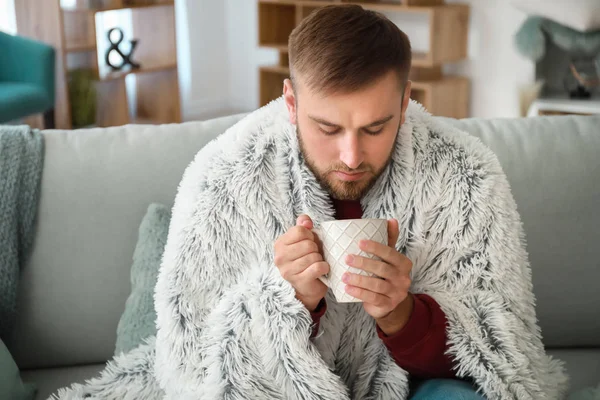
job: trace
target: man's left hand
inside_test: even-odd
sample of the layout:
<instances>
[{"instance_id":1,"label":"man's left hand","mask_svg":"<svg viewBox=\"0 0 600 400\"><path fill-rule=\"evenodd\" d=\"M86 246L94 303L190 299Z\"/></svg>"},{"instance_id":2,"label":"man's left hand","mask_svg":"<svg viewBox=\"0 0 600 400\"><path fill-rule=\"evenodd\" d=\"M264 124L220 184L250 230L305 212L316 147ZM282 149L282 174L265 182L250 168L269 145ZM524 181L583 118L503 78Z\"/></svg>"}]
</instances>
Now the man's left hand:
<instances>
[{"instance_id":1,"label":"man's left hand","mask_svg":"<svg viewBox=\"0 0 600 400\"><path fill-rule=\"evenodd\" d=\"M379 257L381 261L374 260L356 255L349 255L346 260L347 265L375 274L377 277L369 277L346 272L342 278L347 285L345 291L352 296L363 301L363 306L366 312L374 318L382 331L387 335L391 335L399 331L408 321L412 312L413 304L412 296L409 292L411 282L410 275L412 268L412 262L405 256L397 251L395 247L399 234L398 220L388 220L388 246L369 240L360 241L359 246L362 251Z\"/></svg>"}]
</instances>

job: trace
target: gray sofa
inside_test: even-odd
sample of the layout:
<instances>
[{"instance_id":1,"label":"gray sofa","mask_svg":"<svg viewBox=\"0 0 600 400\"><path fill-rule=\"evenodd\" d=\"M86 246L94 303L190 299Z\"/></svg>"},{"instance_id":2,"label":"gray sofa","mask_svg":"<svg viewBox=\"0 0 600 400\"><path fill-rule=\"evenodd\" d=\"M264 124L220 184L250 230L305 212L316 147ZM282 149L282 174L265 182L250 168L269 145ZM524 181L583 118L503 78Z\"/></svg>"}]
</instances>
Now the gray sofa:
<instances>
[{"instance_id":1,"label":"gray sofa","mask_svg":"<svg viewBox=\"0 0 600 400\"><path fill-rule=\"evenodd\" d=\"M171 204L184 169L199 149L242 117L238 115L209 121L159 126L132 126L74 131L45 131L46 149L37 235L32 256L22 275L16 339L9 345L26 381L36 382L39 388L38 399L46 398L59 387L82 381L98 373L114 351L117 324L130 291L129 273L139 224L150 202ZM526 230L539 318L548 352L567 362L573 390L600 383L600 243L600 121L599 117L539 117L528 119L476 120L448 121L481 138L498 155L511 184Z\"/></svg>"}]
</instances>

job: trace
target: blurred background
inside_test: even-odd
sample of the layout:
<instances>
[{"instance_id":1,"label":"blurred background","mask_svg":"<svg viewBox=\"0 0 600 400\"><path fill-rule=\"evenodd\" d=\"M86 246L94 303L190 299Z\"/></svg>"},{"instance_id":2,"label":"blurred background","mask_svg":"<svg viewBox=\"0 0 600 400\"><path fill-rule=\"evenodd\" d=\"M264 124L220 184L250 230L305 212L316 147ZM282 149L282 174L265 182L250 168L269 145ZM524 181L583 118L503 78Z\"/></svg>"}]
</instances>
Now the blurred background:
<instances>
[{"instance_id":1,"label":"blurred background","mask_svg":"<svg viewBox=\"0 0 600 400\"><path fill-rule=\"evenodd\" d=\"M203 119L253 110L280 95L283 81L288 73L286 44L287 36L300 20L318 7L342 1L296 0L78 0L0 0L0 31L45 42L56 50L55 98L53 108L55 127L67 129L93 125L108 126L130 123L162 123ZM597 77L600 43L599 2L583 0L579 2L527 0L408 0L404 1L354 1L364 6L384 13L409 35L415 51L412 78L414 82L413 98L437 115L459 118L470 117L514 117L547 113L597 113L600 108ZM565 49L553 44L554 28L560 28L572 47ZM127 64L120 69L113 69L107 63L120 66L130 53L130 61L140 68ZM113 27L113 44L123 39L106 59L112 45L107 36ZM132 52L132 40L138 41Z\"/></svg>"}]
</instances>

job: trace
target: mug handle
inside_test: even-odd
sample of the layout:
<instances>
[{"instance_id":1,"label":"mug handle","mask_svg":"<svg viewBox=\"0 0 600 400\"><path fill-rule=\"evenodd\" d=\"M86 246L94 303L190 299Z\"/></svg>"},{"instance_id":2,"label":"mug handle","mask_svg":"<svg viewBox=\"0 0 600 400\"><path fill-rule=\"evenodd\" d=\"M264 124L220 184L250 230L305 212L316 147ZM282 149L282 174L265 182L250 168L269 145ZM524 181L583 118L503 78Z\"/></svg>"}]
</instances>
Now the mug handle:
<instances>
[{"instance_id":1,"label":"mug handle","mask_svg":"<svg viewBox=\"0 0 600 400\"><path fill-rule=\"evenodd\" d=\"M326 285L326 286L331 287L329 282L328 275L329 274L327 274L317 278ZM322 232L319 228L314 228L313 227L312 232L315 233L321 242L322 244L322 240L321 238L323 237Z\"/></svg>"}]
</instances>

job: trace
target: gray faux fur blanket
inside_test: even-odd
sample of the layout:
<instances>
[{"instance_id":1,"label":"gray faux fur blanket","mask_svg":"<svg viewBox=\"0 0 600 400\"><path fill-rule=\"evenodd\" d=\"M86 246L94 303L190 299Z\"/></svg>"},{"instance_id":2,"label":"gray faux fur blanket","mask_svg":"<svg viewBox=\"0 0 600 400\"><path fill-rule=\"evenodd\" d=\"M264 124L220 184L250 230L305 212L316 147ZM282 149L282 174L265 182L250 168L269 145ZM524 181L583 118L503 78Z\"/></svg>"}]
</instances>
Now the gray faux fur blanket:
<instances>
[{"instance_id":1,"label":"gray faux fur blanket","mask_svg":"<svg viewBox=\"0 0 600 400\"><path fill-rule=\"evenodd\" d=\"M168 239L155 292L158 333L148 343L112 361L101 377L58 393L60 399L329 399L405 399L408 394L408 374L397 366L376 333L374 320L364 312L361 303L339 304L328 293L328 311L321 320L319 336L311 341L311 317L297 299L290 284L283 280L273 262L273 242L306 212L317 224L333 219L334 211L328 197L304 163L298 145L295 129L289 122L282 98L246 117L200 151L185 172L176 197ZM521 222L508 183L496 157L480 141L431 117L417 103L411 103L398 137L392 161L363 201L364 218L398 218L401 232L396 247L413 261L413 292L431 295L447 315L450 352L456 363L457 376L471 378L488 399L559 399L565 396L567 380L561 363L545 355L535 314L531 278Z\"/></svg>"}]
</instances>

